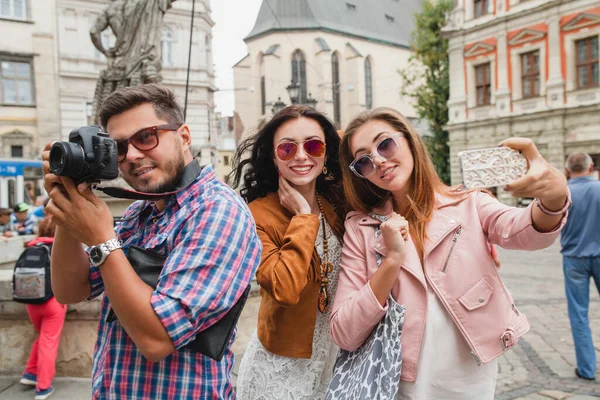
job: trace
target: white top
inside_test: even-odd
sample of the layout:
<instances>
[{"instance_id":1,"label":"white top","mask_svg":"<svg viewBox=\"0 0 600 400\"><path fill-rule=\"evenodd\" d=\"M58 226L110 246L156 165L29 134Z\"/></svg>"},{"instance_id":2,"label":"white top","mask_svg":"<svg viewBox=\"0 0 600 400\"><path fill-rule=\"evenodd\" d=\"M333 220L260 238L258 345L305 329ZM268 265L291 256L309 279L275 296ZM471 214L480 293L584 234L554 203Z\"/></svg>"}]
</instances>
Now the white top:
<instances>
[{"instance_id":1,"label":"white top","mask_svg":"<svg viewBox=\"0 0 600 400\"><path fill-rule=\"evenodd\" d=\"M337 285L339 268L341 257L341 245L326 222L326 227L328 242L328 259L334 266L333 271L328 275L329 281L328 292L330 296L330 305L327 313L322 313L317 309L313 310L317 315L313 341L312 354L311 359L291 358L272 354L259 341L256 330L252 334L240 365L237 383L237 399L242 400L318 400L323 399L330 380L338 349L330 337L329 318ZM323 249L322 224L320 215L319 230L315 244L319 256L323 257Z\"/></svg>"},{"instance_id":2,"label":"white top","mask_svg":"<svg viewBox=\"0 0 600 400\"><path fill-rule=\"evenodd\" d=\"M424 336L418 365L416 382L400 381L398 400L450 399L461 400L493 400L498 370L497 358L486 364L478 366L467 343L441 302L433 292L428 292L428 308Z\"/></svg>"}]
</instances>

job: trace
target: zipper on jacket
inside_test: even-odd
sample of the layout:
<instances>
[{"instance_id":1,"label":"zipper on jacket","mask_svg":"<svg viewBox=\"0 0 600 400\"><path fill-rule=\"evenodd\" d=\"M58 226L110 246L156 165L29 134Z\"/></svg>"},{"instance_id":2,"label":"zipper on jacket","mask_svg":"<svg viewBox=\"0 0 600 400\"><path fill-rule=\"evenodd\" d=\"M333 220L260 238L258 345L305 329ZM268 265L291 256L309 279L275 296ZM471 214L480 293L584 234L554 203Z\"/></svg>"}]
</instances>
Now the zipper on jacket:
<instances>
[{"instance_id":1,"label":"zipper on jacket","mask_svg":"<svg viewBox=\"0 0 600 400\"><path fill-rule=\"evenodd\" d=\"M517 316L520 316L520 313L516 307L514 303L512 303L512 309Z\"/></svg>"},{"instance_id":2,"label":"zipper on jacket","mask_svg":"<svg viewBox=\"0 0 600 400\"><path fill-rule=\"evenodd\" d=\"M451 247L443 267L442 272L445 273L448 266L449 261L452 254L455 246L460 235L462 231L462 227L459 227L455 233L452 239L452 242Z\"/></svg>"},{"instance_id":3,"label":"zipper on jacket","mask_svg":"<svg viewBox=\"0 0 600 400\"><path fill-rule=\"evenodd\" d=\"M471 352L471 354L474 358L477 363L478 366L481 366L482 364L480 359L477 355L473 349Z\"/></svg>"}]
</instances>

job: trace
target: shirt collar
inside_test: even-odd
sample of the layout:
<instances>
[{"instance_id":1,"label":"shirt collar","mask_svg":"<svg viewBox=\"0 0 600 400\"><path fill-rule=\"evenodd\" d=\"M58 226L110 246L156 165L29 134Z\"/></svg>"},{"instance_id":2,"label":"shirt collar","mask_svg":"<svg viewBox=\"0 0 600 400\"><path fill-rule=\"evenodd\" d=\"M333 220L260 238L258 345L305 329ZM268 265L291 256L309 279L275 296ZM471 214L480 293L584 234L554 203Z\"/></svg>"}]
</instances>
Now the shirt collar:
<instances>
[{"instance_id":1,"label":"shirt collar","mask_svg":"<svg viewBox=\"0 0 600 400\"><path fill-rule=\"evenodd\" d=\"M593 177L591 176L580 176L582 177L578 177L569 179L568 183L571 184L572 184L585 181L593 181L597 180Z\"/></svg>"}]
</instances>

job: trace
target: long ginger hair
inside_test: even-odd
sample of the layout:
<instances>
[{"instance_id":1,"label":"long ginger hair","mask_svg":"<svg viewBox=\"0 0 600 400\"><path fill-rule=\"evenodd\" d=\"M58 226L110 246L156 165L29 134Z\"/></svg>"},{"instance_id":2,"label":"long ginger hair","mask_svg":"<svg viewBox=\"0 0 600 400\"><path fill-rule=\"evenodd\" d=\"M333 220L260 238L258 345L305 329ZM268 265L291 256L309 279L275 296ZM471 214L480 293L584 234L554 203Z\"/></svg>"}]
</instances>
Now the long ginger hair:
<instances>
[{"instance_id":1,"label":"long ginger hair","mask_svg":"<svg viewBox=\"0 0 600 400\"><path fill-rule=\"evenodd\" d=\"M388 108L377 108L362 112L349 123L345 131L340 148L340 162L343 166L342 170L344 191L350 208L365 213L371 212L373 208L382 206L391 196L390 192L375 185L366 179L359 179L348 167L354 158L350 148L350 141L360 127L371 121L382 121L387 123L396 131L403 133L408 143L414 162L405 204L397 204L398 198L394 204L394 210L399 213L404 210L402 214L409 224L409 229L412 239L421 258L423 257L424 245L426 237L426 227L434 210L436 193L451 197L463 197L467 193L445 185L436 172L433 163L422 139L414 130L409 121L398 111Z\"/></svg>"}]
</instances>

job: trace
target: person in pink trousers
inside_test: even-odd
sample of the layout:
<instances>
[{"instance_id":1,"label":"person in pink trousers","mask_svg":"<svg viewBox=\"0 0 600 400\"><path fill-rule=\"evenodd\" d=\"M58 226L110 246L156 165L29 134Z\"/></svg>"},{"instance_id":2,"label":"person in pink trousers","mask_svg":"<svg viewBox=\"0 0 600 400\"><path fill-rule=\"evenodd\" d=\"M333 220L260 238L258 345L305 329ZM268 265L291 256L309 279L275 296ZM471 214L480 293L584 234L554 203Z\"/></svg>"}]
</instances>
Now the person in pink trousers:
<instances>
[{"instance_id":1,"label":"person in pink trousers","mask_svg":"<svg viewBox=\"0 0 600 400\"><path fill-rule=\"evenodd\" d=\"M37 333L37 336L32 346L28 361L20 383L27 386L36 386L35 400L43 400L48 398L54 391L52 384L55 373L55 366L61 334L63 327L67 310L67 306L59 303L54 296L42 304L26 304L28 315ZM27 246L33 246L39 243L51 245L54 239L55 225L50 216L40 222L38 230L38 237L30 242Z\"/></svg>"}]
</instances>

